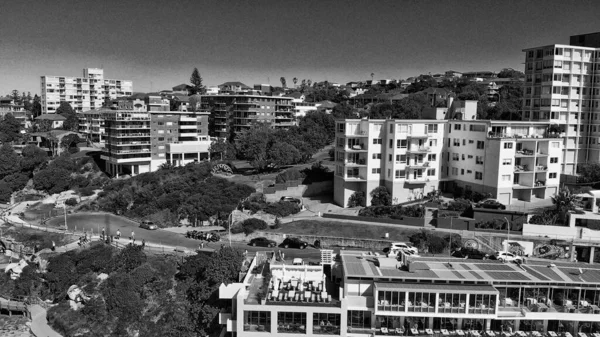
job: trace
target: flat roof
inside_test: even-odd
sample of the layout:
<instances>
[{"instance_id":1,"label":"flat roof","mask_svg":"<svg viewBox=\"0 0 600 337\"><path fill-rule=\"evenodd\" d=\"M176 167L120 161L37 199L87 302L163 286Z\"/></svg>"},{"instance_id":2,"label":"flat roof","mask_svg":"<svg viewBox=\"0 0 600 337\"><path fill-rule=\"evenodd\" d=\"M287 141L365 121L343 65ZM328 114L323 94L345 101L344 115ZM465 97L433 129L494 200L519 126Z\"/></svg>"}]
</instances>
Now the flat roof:
<instances>
[{"instance_id":1,"label":"flat roof","mask_svg":"<svg viewBox=\"0 0 600 337\"><path fill-rule=\"evenodd\" d=\"M400 291L409 290L416 291L414 290L435 291L443 291L447 293L465 293L466 290L464 285L449 284L405 283L406 284L398 283L387 283L375 282L375 289L380 290ZM480 294L497 294L498 290L490 285L469 285L468 290L469 293Z\"/></svg>"},{"instance_id":2,"label":"flat roof","mask_svg":"<svg viewBox=\"0 0 600 337\"><path fill-rule=\"evenodd\" d=\"M389 258L359 251L342 251L340 255L345 276L366 279L393 279L472 282L487 283L554 283L563 284L594 285L600 287L600 265L577 264L573 262L541 261L527 260L527 263L520 266L514 263L504 263L494 260L471 260L447 257L410 257L411 271L406 268L399 268L400 263L393 258Z\"/></svg>"}]
</instances>

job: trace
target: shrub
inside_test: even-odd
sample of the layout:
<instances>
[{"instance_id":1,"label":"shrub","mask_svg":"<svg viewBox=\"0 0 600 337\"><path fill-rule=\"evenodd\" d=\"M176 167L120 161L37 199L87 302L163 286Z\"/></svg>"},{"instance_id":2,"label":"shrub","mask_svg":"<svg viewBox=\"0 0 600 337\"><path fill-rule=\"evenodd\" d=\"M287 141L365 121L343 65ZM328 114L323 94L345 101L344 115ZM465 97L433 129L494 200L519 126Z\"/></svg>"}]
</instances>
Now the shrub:
<instances>
[{"instance_id":1,"label":"shrub","mask_svg":"<svg viewBox=\"0 0 600 337\"><path fill-rule=\"evenodd\" d=\"M280 219L277 217L275 220L273 227L274 229L278 229L281 228L282 224Z\"/></svg>"},{"instance_id":2,"label":"shrub","mask_svg":"<svg viewBox=\"0 0 600 337\"><path fill-rule=\"evenodd\" d=\"M420 218L424 217L425 213L425 209L420 205L403 206L399 205L393 206L370 206L363 209L359 211L359 216L381 218L388 218L397 219L405 217L409 217Z\"/></svg>"},{"instance_id":3,"label":"shrub","mask_svg":"<svg viewBox=\"0 0 600 337\"><path fill-rule=\"evenodd\" d=\"M300 180L304 179L304 175L296 168L292 168L280 173L276 176L276 183L284 183L288 181L296 180Z\"/></svg>"},{"instance_id":4,"label":"shrub","mask_svg":"<svg viewBox=\"0 0 600 337\"><path fill-rule=\"evenodd\" d=\"M463 195L464 190L463 188L459 186L455 186L453 190L453 194L454 198L461 198Z\"/></svg>"},{"instance_id":5,"label":"shrub","mask_svg":"<svg viewBox=\"0 0 600 337\"><path fill-rule=\"evenodd\" d=\"M85 197L90 196L94 194L94 188L90 187L79 188L78 193L79 195Z\"/></svg>"},{"instance_id":6,"label":"shrub","mask_svg":"<svg viewBox=\"0 0 600 337\"><path fill-rule=\"evenodd\" d=\"M73 206L77 205L78 202L76 198L70 198L66 200L65 203L68 206Z\"/></svg>"},{"instance_id":7,"label":"shrub","mask_svg":"<svg viewBox=\"0 0 600 337\"><path fill-rule=\"evenodd\" d=\"M231 226L231 233L234 234L239 234L244 232L244 229L241 223L237 223Z\"/></svg>"},{"instance_id":8,"label":"shrub","mask_svg":"<svg viewBox=\"0 0 600 337\"><path fill-rule=\"evenodd\" d=\"M279 202L273 203L268 204L264 210L267 213L274 215L278 217L285 217L300 212L300 207L296 203L290 202Z\"/></svg>"},{"instance_id":9,"label":"shrub","mask_svg":"<svg viewBox=\"0 0 600 337\"><path fill-rule=\"evenodd\" d=\"M355 191L350 197L348 201L348 207L352 208L362 206L360 207L365 207L366 203L366 201L365 192L361 191Z\"/></svg>"},{"instance_id":10,"label":"shrub","mask_svg":"<svg viewBox=\"0 0 600 337\"><path fill-rule=\"evenodd\" d=\"M382 205L383 206L390 206L392 203L392 199L390 194L388 190L385 186L380 186L370 191L370 196L372 197L371 204L374 206Z\"/></svg>"},{"instance_id":11,"label":"shrub","mask_svg":"<svg viewBox=\"0 0 600 337\"><path fill-rule=\"evenodd\" d=\"M259 211L263 210L266 206L266 204L255 202L249 201L251 200L245 200L243 204L243 208L250 211L253 214L257 213Z\"/></svg>"},{"instance_id":12,"label":"shrub","mask_svg":"<svg viewBox=\"0 0 600 337\"><path fill-rule=\"evenodd\" d=\"M260 219L254 218L250 218L245 220L242 224L243 230L246 235L248 235L252 233L256 230L263 230L268 228L268 226L266 222Z\"/></svg>"},{"instance_id":13,"label":"shrub","mask_svg":"<svg viewBox=\"0 0 600 337\"><path fill-rule=\"evenodd\" d=\"M310 184L315 182L319 182L333 180L333 172L328 168L322 165L322 161L318 161L320 162L315 163L309 168L307 168L301 171L304 176L303 184Z\"/></svg>"},{"instance_id":14,"label":"shrub","mask_svg":"<svg viewBox=\"0 0 600 337\"><path fill-rule=\"evenodd\" d=\"M469 200L459 198L450 202L447 209L452 211L456 211L463 212L469 208L471 207L471 202L467 201Z\"/></svg>"}]
</instances>

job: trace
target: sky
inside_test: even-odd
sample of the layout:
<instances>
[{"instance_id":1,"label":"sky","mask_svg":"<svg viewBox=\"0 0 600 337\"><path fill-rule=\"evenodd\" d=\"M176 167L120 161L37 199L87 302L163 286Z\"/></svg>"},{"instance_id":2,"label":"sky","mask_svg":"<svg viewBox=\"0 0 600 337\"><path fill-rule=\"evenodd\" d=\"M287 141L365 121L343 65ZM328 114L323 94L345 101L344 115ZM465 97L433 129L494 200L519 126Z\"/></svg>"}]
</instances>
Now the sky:
<instances>
[{"instance_id":1,"label":"sky","mask_svg":"<svg viewBox=\"0 0 600 337\"><path fill-rule=\"evenodd\" d=\"M177 0L101 0L97 1L63 0L0 0L0 95L15 90L40 93L40 75L81 76L83 68L104 68L105 78L132 80L135 92L157 91L188 82L194 67L198 68L206 85L216 85L228 81L240 81L248 85L263 83L280 86L280 78L284 76L291 87L293 78L343 83L369 79L374 72L375 79L403 79L412 76L449 70L463 71L486 70L498 71L507 67L523 70L524 48L560 43L568 44L569 36L600 31L600 0L529 0L515 1L507 0L379 1L279 0L229 1Z\"/></svg>"}]
</instances>

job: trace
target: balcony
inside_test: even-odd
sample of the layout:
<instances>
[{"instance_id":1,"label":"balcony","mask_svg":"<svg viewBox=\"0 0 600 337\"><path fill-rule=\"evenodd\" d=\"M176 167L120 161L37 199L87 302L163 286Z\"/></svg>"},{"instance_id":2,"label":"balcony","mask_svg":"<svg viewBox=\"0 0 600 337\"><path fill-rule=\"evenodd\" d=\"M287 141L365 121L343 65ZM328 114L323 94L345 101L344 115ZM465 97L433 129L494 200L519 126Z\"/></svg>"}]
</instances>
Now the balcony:
<instances>
[{"instance_id":1,"label":"balcony","mask_svg":"<svg viewBox=\"0 0 600 337\"><path fill-rule=\"evenodd\" d=\"M366 152L368 151L364 145L365 144L356 144L354 145L353 145L345 147L345 151L350 152Z\"/></svg>"},{"instance_id":2,"label":"balcony","mask_svg":"<svg viewBox=\"0 0 600 337\"><path fill-rule=\"evenodd\" d=\"M407 135L407 138L429 138L431 134L427 133L412 132L411 134Z\"/></svg>"},{"instance_id":3,"label":"balcony","mask_svg":"<svg viewBox=\"0 0 600 337\"><path fill-rule=\"evenodd\" d=\"M429 147L421 146L419 147L411 147L407 149L407 153L426 153L430 152L431 149Z\"/></svg>"},{"instance_id":4,"label":"balcony","mask_svg":"<svg viewBox=\"0 0 600 337\"><path fill-rule=\"evenodd\" d=\"M421 175L422 176L414 176L409 174L406 178L406 183L413 184L424 184L427 182L429 182L429 178L425 176Z\"/></svg>"},{"instance_id":5,"label":"balcony","mask_svg":"<svg viewBox=\"0 0 600 337\"><path fill-rule=\"evenodd\" d=\"M549 169L545 166L536 166L535 171L536 172L547 172L548 170Z\"/></svg>"},{"instance_id":6,"label":"balcony","mask_svg":"<svg viewBox=\"0 0 600 337\"><path fill-rule=\"evenodd\" d=\"M429 167L429 162L408 162L406 166L407 169L414 169L425 168Z\"/></svg>"},{"instance_id":7,"label":"balcony","mask_svg":"<svg viewBox=\"0 0 600 337\"><path fill-rule=\"evenodd\" d=\"M115 144L119 146L134 145L147 145L151 144L150 141L129 141L125 142L118 142Z\"/></svg>"},{"instance_id":8,"label":"balcony","mask_svg":"<svg viewBox=\"0 0 600 337\"><path fill-rule=\"evenodd\" d=\"M365 166L367 165L366 160L361 158L362 159L354 160L346 160L344 164L346 165L344 166L357 166L355 167L361 166Z\"/></svg>"},{"instance_id":9,"label":"balcony","mask_svg":"<svg viewBox=\"0 0 600 337\"><path fill-rule=\"evenodd\" d=\"M532 173L534 172L533 169L529 168L529 166L527 165L515 165L514 173L519 173L517 174L524 173Z\"/></svg>"},{"instance_id":10,"label":"balcony","mask_svg":"<svg viewBox=\"0 0 600 337\"><path fill-rule=\"evenodd\" d=\"M528 149L522 149L517 151L516 152L515 157L533 157L537 154L532 150Z\"/></svg>"},{"instance_id":11,"label":"balcony","mask_svg":"<svg viewBox=\"0 0 600 337\"><path fill-rule=\"evenodd\" d=\"M116 134L111 134L108 136L120 138L127 137L146 137L150 138L151 137L150 133L118 133L115 135Z\"/></svg>"}]
</instances>

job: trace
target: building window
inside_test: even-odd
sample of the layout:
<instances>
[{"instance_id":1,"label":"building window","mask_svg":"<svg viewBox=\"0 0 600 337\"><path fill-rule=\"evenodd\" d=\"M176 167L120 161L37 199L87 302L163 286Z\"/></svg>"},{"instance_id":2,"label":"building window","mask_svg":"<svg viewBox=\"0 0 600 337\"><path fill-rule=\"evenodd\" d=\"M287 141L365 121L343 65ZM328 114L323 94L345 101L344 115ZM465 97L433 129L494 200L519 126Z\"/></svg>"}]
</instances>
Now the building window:
<instances>
[{"instance_id":1,"label":"building window","mask_svg":"<svg viewBox=\"0 0 600 337\"><path fill-rule=\"evenodd\" d=\"M558 157L551 157L550 160L551 165L553 163L558 163Z\"/></svg>"},{"instance_id":2,"label":"building window","mask_svg":"<svg viewBox=\"0 0 600 337\"><path fill-rule=\"evenodd\" d=\"M427 127L427 132L430 133L437 133L438 131L438 125L436 124L428 124Z\"/></svg>"},{"instance_id":3,"label":"building window","mask_svg":"<svg viewBox=\"0 0 600 337\"><path fill-rule=\"evenodd\" d=\"M266 332L270 332L271 320L271 312L267 311L244 311L244 331Z\"/></svg>"},{"instance_id":4,"label":"building window","mask_svg":"<svg viewBox=\"0 0 600 337\"><path fill-rule=\"evenodd\" d=\"M461 168L461 175L464 175L464 172L465 170Z\"/></svg>"},{"instance_id":5,"label":"building window","mask_svg":"<svg viewBox=\"0 0 600 337\"><path fill-rule=\"evenodd\" d=\"M391 162L393 159L393 155L391 154L389 154L388 158L388 162L389 160Z\"/></svg>"},{"instance_id":6,"label":"building window","mask_svg":"<svg viewBox=\"0 0 600 337\"><path fill-rule=\"evenodd\" d=\"M428 161L436 161L436 154L428 154Z\"/></svg>"},{"instance_id":7,"label":"building window","mask_svg":"<svg viewBox=\"0 0 600 337\"><path fill-rule=\"evenodd\" d=\"M557 178L557 173L549 173L549 177L550 179L554 179Z\"/></svg>"},{"instance_id":8,"label":"building window","mask_svg":"<svg viewBox=\"0 0 600 337\"><path fill-rule=\"evenodd\" d=\"M407 156L405 155L396 155L396 161L402 164L407 162Z\"/></svg>"},{"instance_id":9,"label":"building window","mask_svg":"<svg viewBox=\"0 0 600 337\"><path fill-rule=\"evenodd\" d=\"M461 146L460 145L460 139L456 138L454 138L453 141L453 145L457 147Z\"/></svg>"},{"instance_id":10,"label":"building window","mask_svg":"<svg viewBox=\"0 0 600 337\"><path fill-rule=\"evenodd\" d=\"M476 156L476 164L482 165L483 163L484 157L482 156Z\"/></svg>"},{"instance_id":11,"label":"building window","mask_svg":"<svg viewBox=\"0 0 600 337\"><path fill-rule=\"evenodd\" d=\"M558 148L560 147L560 143L558 142L551 142L551 147L554 148Z\"/></svg>"},{"instance_id":12,"label":"building window","mask_svg":"<svg viewBox=\"0 0 600 337\"><path fill-rule=\"evenodd\" d=\"M361 311L349 310L347 318L347 326L352 328L367 329L371 329L371 311Z\"/></svg>"},{"instance_id":13,"label":"building window","mask_svg":"<svg viewBox=\"0 0 600 337\"><path fill-rule=\"evenodd\" d=\"M502 175L502 181L510 181L511 179L511 175Z\"/></svg>"},{"instance_id":14,"label":"building window","mask_svg":"<svg viewBox=\"0 0 600 337\"><path fill-rule=\"evenodd\" d=\"M381 168L373 168L372 170L372 174L380 174L381 172Z\"/></svg>"},{"instance_id":15,"label":"building window","mask_svg":"<svg viewBox=\"0 0 600 337\"><path fill-rule=\"evenodd\" d=\"M401 133L407 133L408 131L408 125L404 124L399 124L398 127L398 132Z\"/></svg>"},{"instance_id":16,"label":"building window","mask_svg":"<svg viewBox=\"0 0 600 337\"><path fill-rule=\"evenodd\" d=\"M373 144L377 145L377 144L381 145L382 143L382 139L380 138L374 138L373 140Z\"/></svg>"},{"instance_id":17,"label":"building window","mask_svg":"<svg viewBox=\"0 0 600 337\"><path fill-rule=\"evenodd\" d=\"M373 153L372 158L375 159L381 159L381 153Z\"/></svg>"},{"instance_id":18,"label":"building window","mask_svg":"<svg viewBox=\"0 0 600 337\"><path fill-rule=\"evenodd\" d=\"M436 174L436 169L428 169L427 172L427 176L435 176Z\"/></svg>"},{"instance_id":19,"label":"building window","mask_svg":"<svg viewBox=\"0 0 600 337\"><path fill-rule=\"evenodd\" d=\"M277 332L282 333L300 333L304 334L306 332L299 329L302 326L306 326L306 313L302 312L277 312L277 321L278 327Z\"/></svg>"},{"instance_id":20,"label":"building window","mask_svg":"<svg viewBox=\"0 0 600 337\"><path fill-rule=\"evenodd\" d=\"M321 334L336 335L340 335L340 329L341 315L332 313L313 313L313 334Z\"/></svg>"},{"instance_id":21,"label":"building window","mask_svg":"<svg viewBox=\"0 0 600 337\"><path fill-rule=\"evenodd\" d=\"M437 139L430 139L429 142L429 146L432 147L436 147L437 145Z\"/></svg>"},{"instance_id":22,"label":"building window","mask_svg":"<svg viewBox=\"0 0 600 337\"><path fill-rule=\"evenodd\" d=\"M461 130L461 124L454 124L454 130Z\"/></svg>"},{"instance_id":23,"label":"building window","mask_svg":"<svg viewBox=\"0 0 600 337\"><path fill-rule=\"evenodd\" d=\"M452 153L452 157L453 161L459 161L460 159L459 154L457 153Z\"/></svg>"},{"instance_id":24,"label":"building window","mask_svg":"<svg viewBox=\"0 0 600 337\"><path fill-rule=\"evenodd\" d=\"M477 172L476 170L475 175L475 179L478 180L482 180L483 177L482 172Z\"/></svg>"},{"instance_id":25,"label":"building window","mask_svg":"<svg viewBox=\"0 0 600 337\"><path fill-rule=\"evenodd\" d=\"M503 159L503 160L502 164L505 165L512 165L512 159L508 158L509 159Z\"/></svg>"},{"instance_id":26,"label":"building window","mask_svg":"<svg viewBox=\"0 0 600 337\"><path fill-rule=\"evenodd\" d=\"M345 131L345 124L343 123L338 123L337 126L337 132L342 133L346 132Z\"/></svg>"},{"instance_id":27,"label":"building window","mask_svg":"<svg viewBox=\"0 0 600 337\"><path fill-rule=\"evenodd\" d=\"M452 175L458 175L458 168L454 167L452 167Z\"/></svg>"},{"instance_id":28,"label":"building window","mask_svg":"<svg viewBox=\"0 0 600 337\"><path fill-rule=\"evenodd\" d=\"M406 172L405 170L395 170L395 178L405 178Z\"/></svg>"},{"instance_id":29,"label":"building window","mask_svg":"<svg viewBox=\"0 0 600 337\"><path fill-rule=\"evenodd\" d=\"M408 144L407 140L403 139L404 140L397 140L397 148L407 148L407 144Z\"/></svg>"},{"instance_id":30,"label":"building window","mask_svg":"<svg viewBox=\"0 0 600 337\"><path fill-rule=\"evenodd\" d=\"M484 149L484 141L477 141L477 143L476 148L479 149Z\"/></svg>"},{"instance_id":31,"label":"building window","mask_svg":"<svg viewBox=\"0 0 600 337\"><path fill-rule=\"evenodd\" d=\"M513 147L513 143L506 142L508 143L504 143L503 147L505 148L503 149L512 149Z\"/></svg>"}]
</instances>

